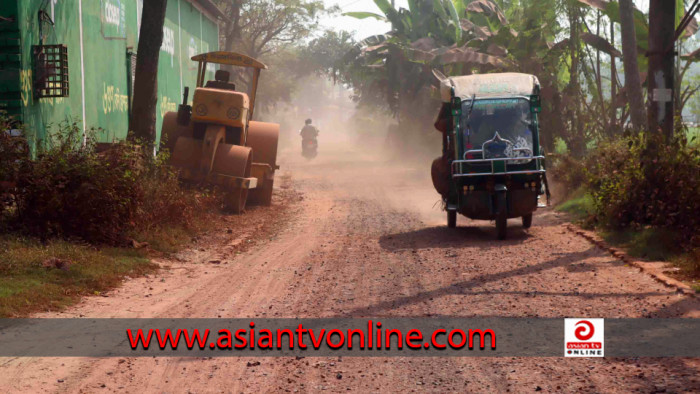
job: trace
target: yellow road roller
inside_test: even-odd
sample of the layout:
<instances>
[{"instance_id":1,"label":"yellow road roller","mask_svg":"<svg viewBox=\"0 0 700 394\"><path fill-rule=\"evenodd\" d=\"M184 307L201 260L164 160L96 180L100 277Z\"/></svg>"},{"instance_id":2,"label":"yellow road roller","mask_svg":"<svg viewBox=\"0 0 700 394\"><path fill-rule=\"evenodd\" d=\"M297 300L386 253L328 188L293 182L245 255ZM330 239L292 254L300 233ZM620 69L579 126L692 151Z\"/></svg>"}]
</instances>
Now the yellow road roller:
<instances>
[{"instance_id":1,"label":"yellow road roller","mask_svg":"<svg viewBox=\"0 0 700 394\"><path fill-rule=\"evenodd\" d=\"M189 88L185 88L183 102L176 112L167 112L163 119L164 148L169 148L171 164L178 170L180 178L186 181L219 185L225 192L224 203L225 209L240 214L245 208L247 201L268 206L271 202L275 170L279 168L276 161L280 124L252 121L258 80L262 69L267 69L266 65L250 57L238 53L217 51L197 55L191 58L198 63L197 82L192 105L188 105ZM214 80L204 81L208 63L220 64L252 68L253 74L250 95L236 90L235 85L229 81L229 71L221 70L216 71Z\"/></svg>"}]
</instances>

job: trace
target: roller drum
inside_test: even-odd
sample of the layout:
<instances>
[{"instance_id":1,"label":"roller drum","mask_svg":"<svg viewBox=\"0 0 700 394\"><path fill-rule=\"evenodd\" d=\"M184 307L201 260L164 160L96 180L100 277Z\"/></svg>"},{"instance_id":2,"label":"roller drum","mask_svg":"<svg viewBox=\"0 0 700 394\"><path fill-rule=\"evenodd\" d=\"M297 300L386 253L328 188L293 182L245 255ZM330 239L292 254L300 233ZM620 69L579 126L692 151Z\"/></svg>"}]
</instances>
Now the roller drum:
<instances>
[{"instance_id":1,"label":"roller drum","mask_svg":"<svg viewBox=\"0 0 700 394\"><path fill-rule=\"evenodd\" d=\"M177 140L180 137L186 137L191 138L193 135L193 130L191 125L185 126L180 125L177 121L177 112L168 112L163 116L161 138L161 148L168 149L172 156L174 152Z\"/></svg>"},{"instance_id":2,"label":"roller drum","mask_svg":"<svg viewBox=\"0 0 700 394\"><path fill-rule=\"evenodd\" d=\"M253 155L251 148L242 146L220 143L217 148L216 151L213 164L212 171L218 173L225 175L246 178L250 177Z\"/></svg>"},{"instance_id":3,"label":"roller drum","mask_svg":"<svg viewBox=\"0 0 700 394\"><path fill-rule=\"evenodd\" d=\"M202 141L196 139L185 137L180 137L177 141L172 151L171 150L170 162L174 167L185 168L192 170L198 170L202 152Z\"/></svg>"},{"instance_id":4,"label":"roller drum","mask_svg":"<svg viewBox=\"0 0 700 394\"><path fill-rule=\"evenodd\" d=\"M253 161L257 163L263 163L268 164L274 169L276 165L276 161L280 126L280 124L254 121L250 121L247 138L246 145L253 149Z\"/></svg>"}]
</instances>

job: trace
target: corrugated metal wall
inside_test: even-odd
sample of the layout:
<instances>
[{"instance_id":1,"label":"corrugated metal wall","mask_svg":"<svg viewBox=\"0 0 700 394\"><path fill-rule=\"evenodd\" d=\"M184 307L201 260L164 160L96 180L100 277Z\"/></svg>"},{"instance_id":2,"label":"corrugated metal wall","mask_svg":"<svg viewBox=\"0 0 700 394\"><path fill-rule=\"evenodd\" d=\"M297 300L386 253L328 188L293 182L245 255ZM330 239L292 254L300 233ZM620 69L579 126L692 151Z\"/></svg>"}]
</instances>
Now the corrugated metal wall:
<instances>
[{"instance_id":1,"label":"corrugated metal wall","mask_svg":"<svg viewBox=\"0 0 700 394\"><path fill-rule=\"evenodd\" d=\"M0 107L20 115L34 148L48 137L47 129L69 118L78 121L81 127L105 129L98 136L101 143L125 138L128 128L131 63L128 53L137 49L141 9L144 0L3 0L0 5L0 63ZM159 58L157 124L159 139L162 115L166 112L176 110L185 86L194 87L196 76L196 64L189 59L194 54L218 49L218 25L187 0L169 0L164 27L164 38ZM32 92L32 45L39 44L39 24L37 14L41 7L55 22L54 27L44 23L44 44L63 44L68 46L70 97L34 99ZM215 70L211 66L208 78L212 78ZM14 46L18 37L21 45Z\"/></svg>"}]
</instances>

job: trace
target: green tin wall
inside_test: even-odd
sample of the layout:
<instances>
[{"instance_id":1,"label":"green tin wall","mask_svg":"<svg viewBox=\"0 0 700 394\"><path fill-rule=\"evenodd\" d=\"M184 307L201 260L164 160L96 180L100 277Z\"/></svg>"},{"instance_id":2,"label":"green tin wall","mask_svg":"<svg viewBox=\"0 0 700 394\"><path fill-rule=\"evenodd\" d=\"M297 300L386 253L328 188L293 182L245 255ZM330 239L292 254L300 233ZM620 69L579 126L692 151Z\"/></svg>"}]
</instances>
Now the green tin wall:
<instances>
[{"instance_id":1,"label":"green tin wall","mask_svg":"<svg viewBox=\"0 0 700 394\"><path fill-rule=\"evenodd\" d=\"M0 16L13 18L12 22L0 23L0 107L20 117L34 149L41 143L49 139L52 128L69 118L77 121L81 127L104 129L98 135L99 142L109 142L125 138L128 128L130 85L129 77L130 59L127 52L136 50L143 0L2 0L0 4ZM196 64L189 59L195 54L218 49L218 25L186 0L169 0L164 27L164 38L159 57L158 78L157 130L159 139L162 118L165 112L177 110L185 86L194 87L196 76ZM32 45L39 44L39 25L37 15L41 6L55 21L54 26L44 24L44 44L65 44L68 48L70 92L67 98L34 98L32 94ZM214 67L210 67L208 78L213 78Z\"/></svg>"}]
</instances>

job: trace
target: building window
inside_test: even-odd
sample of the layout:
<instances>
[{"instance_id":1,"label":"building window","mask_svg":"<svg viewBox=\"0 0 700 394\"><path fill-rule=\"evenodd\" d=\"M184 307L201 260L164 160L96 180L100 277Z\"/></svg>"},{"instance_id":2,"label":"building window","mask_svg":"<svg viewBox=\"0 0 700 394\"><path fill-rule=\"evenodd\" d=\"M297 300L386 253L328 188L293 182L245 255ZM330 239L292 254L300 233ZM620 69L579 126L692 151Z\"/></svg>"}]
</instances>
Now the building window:
<instances>
[{"instance_id":1,"label":"building window","mask_svg":"<svg viewBox=\"0 0 700 394\"><path fill-rule=\"evenodd\" d=\"M57 44L59 45L41 45L33 46L33 58L34 62L35 76L33 84L35 97L39 98L48 97L68 97L69 93L68 51L65 45Z\"/></svg>"}]
</instances>

